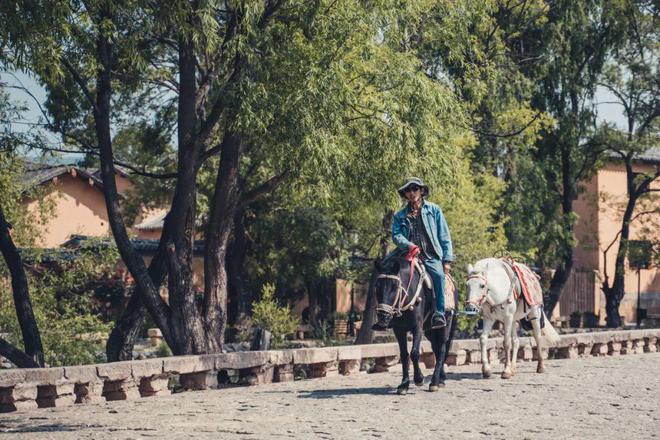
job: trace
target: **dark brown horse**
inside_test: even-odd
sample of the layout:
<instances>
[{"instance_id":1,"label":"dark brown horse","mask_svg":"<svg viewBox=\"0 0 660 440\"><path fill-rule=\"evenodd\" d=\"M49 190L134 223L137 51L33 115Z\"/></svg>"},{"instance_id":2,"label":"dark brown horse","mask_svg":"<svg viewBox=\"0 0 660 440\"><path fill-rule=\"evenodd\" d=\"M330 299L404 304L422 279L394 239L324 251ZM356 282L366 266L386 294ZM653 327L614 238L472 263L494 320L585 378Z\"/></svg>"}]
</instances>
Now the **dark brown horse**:
<instances>
[{"instance_id":1,"label":"dark brown horse","mask_svg":"<svg viewBox=\"0 0 660 440\"><path fill-rule=\"evenodd\" d=\"M409 387L409 361L412 360L415 385L421 386L425 379L419 365L421 340L423 333L431 343L436 360L436 364L428 391L436 391L445 384L446 375L444 369L444 363L456 329L455 306L457 302L455 287L451 290L445 302L447 306L446 315L447 326L439 329L430 329L430 316L434 309L433 289L422 262L416 259L412 263L404 258L392 256L376 263L376 267L380 274L377 279L375 289L378 301L376 328L392 328L398 341L403 372L402 382L397 389L397 394L406 394ZM408 351L407 336L410 331L413 338L411 352ZM453 287L455 283L447 283Z\"/></svg>"}]
</instances>

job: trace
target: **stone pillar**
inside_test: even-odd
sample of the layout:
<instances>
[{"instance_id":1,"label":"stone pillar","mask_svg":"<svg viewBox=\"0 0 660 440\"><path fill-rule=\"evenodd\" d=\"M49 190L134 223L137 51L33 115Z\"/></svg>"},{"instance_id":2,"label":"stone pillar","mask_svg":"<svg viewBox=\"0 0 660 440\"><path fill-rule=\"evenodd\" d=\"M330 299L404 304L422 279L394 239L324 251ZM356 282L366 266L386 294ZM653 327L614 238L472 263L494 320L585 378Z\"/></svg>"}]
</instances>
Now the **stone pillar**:
<instances>
[{"instance_id":1,"label":"stone pillar","mask_svg":"<svg viewBox=\"0 0 660 440\"><path fill-rule=\"evenodd\" d=\"M658 338L656 337L647 337L649 338L644 338L645 342L644 351L647 352L657 352L657 348Z\"/></svg>"},{"instance_id":2,"label":"stone pillar","mask_svg":"<svg viewBox=\"0 0 660 440\"><path fill-rule=\"evenodd\" d=\"M81 383L74 383L74 393L76 397L75 403L80 404L97 403L103 401L103 393L104 383L99 380L89 381Z\"/></svg>"},{"instance_id":3,"label":"stone pillar","mask_svg":"<svg viewBox=\"0 0 660 440\"><path fill-rule=\"evenodd\" d=\"M37 403L40 408L70 406L76 403L77 398L74 389L75 385L71 383L59 383L56 385L41 385L37 386L38 391L37 398Z\"/></svg>"},{"instance_id":4,"label":"stone pillar","mask_svg":"<svg viewBox=\"0 0 660 440\"><path fill-rule=\"evenodd\" d=\"M578 357L578 348L575 344L563 347L557 347L556 352L556 357L559 359L573 359Z\"/></svg>"},{"instance_id":5,"label":"stone pillar","mask_svg":"<svg viewBox=\"0 0 660 440\"><path fill-rule=\"evenodd\" d=\"M361 360L357 359L350 360L343 360L339 362L339 374L343 375L347 375L356 374L360 372Z\"/></svg>"},{"instance_id":6,"label":"stone pillar","mask_svg":"<svg viewBox=\"0 0 660 440\"><path fill-rule=\"evenodd\" d=\"M446 357L446 365L453 365L457 366L466 364L467 360L467 354L466 350L460 349L453 353L449 353Z\"/></svg>"},{"instance_id":7,"label":"stone pillar","mask_svg":"<svg viewBox=\"0 0 660 440\"><path fill-rule=\"evenodd\" d=\"M138 384L131 378L116 380L104 380L102 395L108 401L138 399L140 395Z\"/></svg>"},{"instance_id":8,"label":"stone pillar","mask_svg":"<svg viewBox=\"0 0 660 440\"><path fill-rule=\"evenodd\" d=\"M618 355L621 353L622 345L620 342L613 341L609 341L607 345L608 345L608 354L611 355Z\"/></svg>"},{"instance_id":9,"label":"stone pillar","mask_svg":"<svg viewBox=\"0 0 660 440\"><path fill-rule=\"evenodd\" d=\"M424 364L426 369L431 369L435 368L436 362L436 358L434 353L433 352L430 352L426 353L422 353L420 357L420 361Z\"/></svg>"},{"instance_id":10,"label":"stone pillar","mask_svg":"<svg viewBox=\"0 0 660 440\"><path fill-rule=\"evenodd\" d=\"M633 353L636 354L642 354L644 353L644 349L645 343L644 339L635 339L633 342Z\"/></svg>"},{"instance_id":11,"label":"stone pillar","mask_svg":"<svg viewBox=\"0 0 660 440\"><path fill-rule=\"evenodd\" d=\"M533 358L533 352L532 347L528 345L525 345L518 348L518 359L524 361L531 361Z\"/></svg>"},{"instance_id":12,"label":"stone pillar","mask_svg":"<svg viewBox=\"0 0 660 440\"><path fill-rule=\"evenodd\" d=\"M293 364L285 364L281 365L276 365L274 371L274 378L273 378L275 382L287 382L294 381L294 373Z\"/></svg>"},{"instance_id":13,"label":"stone pillar","mask_svg":"<svg viewBox=\"0 0 660 440\"><path fill-rule=\"evenodd\" d=\"M139 385L139 392L142 397L147 397L167 395L171 394L171 392L168 388L169 380L169 374L160 374L140 378Z\"/></svg>"},{"instance_id":14,"label":"stone pillar","mask_svg":"<svg viewBox=\"0 0 660 440\"><path fill-rule=\"evenodd\" d=\"M480 364L481 362L481 351L479 350L468 350L467 352L468 362L471 364Z\"/></svg>"},{"instance_id":15,"label":"stone pillar","mask_svg":"<svg viewBox=\"0 0 660 440\"><path fill-rule=\"evenodd\" d=\"M9 412L23 410L30 410L38 408L37 401L38 390L36 384L30 383L20 383L13 386L5 387L0 387L0 413L5 412Z\"/></svg>"},{"instance_id":16,"label":"stone pillar","mask_svg":"<svg viewBox=\"0 0 660 440\"><path fill-rule=\"evenodd\" d=\"M263 365L239 370L239 375L241 379L243 379L246 384L251 385L256 385L261 384L272 383L274 379L274 366L270 364Z\"/></svg>"},{"instance_id":17,"label":"stone pillar","mask_svg":"<svg viewBox=\"0 0 660 440\"><path fill-rule=\"evenodd\" d=\"M596 356L603 356L608 354L608 345L605 343L594 343L591 350L591 355Z\"/></svg>"},{"instance_id":18,"label":"stone pillar","mask_svg":"<svg viewBox=\"0 0 660 440\"><path fill-rule=\"evenodd\" d=\"M338 365L337 361L331 361L329 362L323 362L319 363L309 364L310 368L310 377L313 378L334 377L339 375Z\"/></svg>"},{"instance_id":19,"label":"stone pillar","mask_svg":"<svg viewBox=\"0 0 660 440\"><path fill-rule=\"evenodd\" d=\"M179 380L182 387L187 390L197 390L216 389L218 386L218 372L214 370L203 371L190 373L180 374Z\"/></svg>"},{"instance_id":20,"label":"stone pillar","mask_svg":"<svg viewBox=\"0 0 660 440\"><path fill-rule=\"evenodd\" d=\"M633 341L629 340L621 342L621 348L620 353L624 355L627 354L632 354L633 350Z\"/></svg>"},{"instance_id":21,"label":"stone pillar","mask_svg":"<svg viewBox=\"0 0 660 440\"><path fill-rule=\"evenodd\" d=\"M375 358L375 363L373 367L371 372L376 373L385 372L389 371L389 367L396 365L399 361L399 356L387 356Z\"/></svg>"}]
</instances>

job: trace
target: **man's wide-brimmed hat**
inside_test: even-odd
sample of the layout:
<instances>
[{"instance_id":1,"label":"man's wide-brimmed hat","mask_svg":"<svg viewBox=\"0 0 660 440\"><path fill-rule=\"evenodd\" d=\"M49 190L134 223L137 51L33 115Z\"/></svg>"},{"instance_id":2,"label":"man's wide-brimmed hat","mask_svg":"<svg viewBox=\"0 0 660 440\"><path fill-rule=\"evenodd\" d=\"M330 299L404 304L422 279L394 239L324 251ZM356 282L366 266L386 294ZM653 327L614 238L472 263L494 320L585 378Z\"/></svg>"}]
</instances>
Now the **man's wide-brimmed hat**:
<instances>
[{"instance_id":1,"label":"man's wide-brimmed hat","mask_svg":"<svg viewBox=\"0 0 660 440\"><path fill-rule=\"evenodd\" d=\"M424 183L422 179L417 177L412 177L407 179L403 185L398 190L398 192L401 197L405 197L405 189L411 185L415 185L419 186L422 190L422 196L426 196L429 194L429 190L428 186Z\"/></svg>"}]
</instances>

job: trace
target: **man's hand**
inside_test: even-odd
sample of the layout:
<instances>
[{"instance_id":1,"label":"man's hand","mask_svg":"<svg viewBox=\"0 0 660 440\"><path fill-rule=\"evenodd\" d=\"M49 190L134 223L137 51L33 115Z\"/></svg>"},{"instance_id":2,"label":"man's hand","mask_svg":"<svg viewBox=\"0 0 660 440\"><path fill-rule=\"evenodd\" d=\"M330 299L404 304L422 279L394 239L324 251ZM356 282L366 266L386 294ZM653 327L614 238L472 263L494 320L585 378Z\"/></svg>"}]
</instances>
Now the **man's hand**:
<instances>
[{"instance_id":1,"label":"man's hand","mask_svg":"<svg viewBox=\"0 0 660 440\"><path fill-rule=\"evenodd\" d=\"M413 244L409 247L409 251L406 255L406 259L411 260L418 256L421 251L421 250L418 246Z\"/></svg>"},{"instance_id":2,"label":"man's hand","mask_svg":"<svg viewBox=\"0 0 660 440\"><path fill-rule=\"evenodd\" d=\"M445 262L444 264L443 262L443 266L444 272L445 274L449 274L451 267L451 263L447 262Z\"/></svg>"}]
</instances>

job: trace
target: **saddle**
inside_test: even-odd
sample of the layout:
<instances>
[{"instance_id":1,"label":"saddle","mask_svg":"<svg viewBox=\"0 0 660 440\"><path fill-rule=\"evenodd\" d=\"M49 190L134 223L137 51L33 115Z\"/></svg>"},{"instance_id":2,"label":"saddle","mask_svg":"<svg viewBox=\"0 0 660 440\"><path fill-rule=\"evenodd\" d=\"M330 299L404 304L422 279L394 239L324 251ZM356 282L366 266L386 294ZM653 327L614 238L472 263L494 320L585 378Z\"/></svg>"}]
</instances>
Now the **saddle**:
<instances>
[{"instance_id":1,"label":"saddle","mask_svg":"<svg viewBox=\"0 0 660 440\"><path fill-rule=\"evenodd\" d=\"M510 257L505 257L501 259L512 282L514 297L517 301L522 294L527 306L535 306L543 303L543 294L540 282L540 277L524 264L517 262Z\"/></svg>"}]
</instances>

